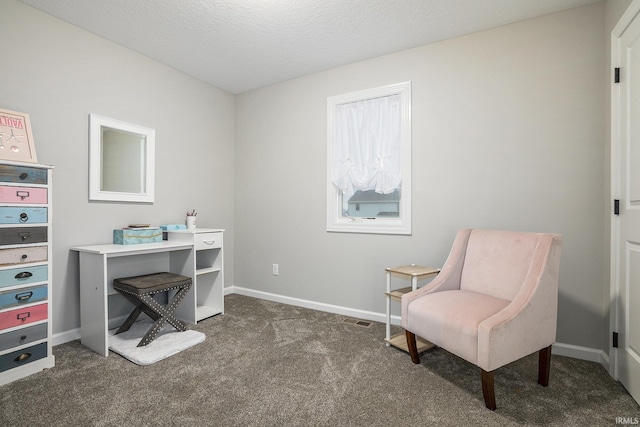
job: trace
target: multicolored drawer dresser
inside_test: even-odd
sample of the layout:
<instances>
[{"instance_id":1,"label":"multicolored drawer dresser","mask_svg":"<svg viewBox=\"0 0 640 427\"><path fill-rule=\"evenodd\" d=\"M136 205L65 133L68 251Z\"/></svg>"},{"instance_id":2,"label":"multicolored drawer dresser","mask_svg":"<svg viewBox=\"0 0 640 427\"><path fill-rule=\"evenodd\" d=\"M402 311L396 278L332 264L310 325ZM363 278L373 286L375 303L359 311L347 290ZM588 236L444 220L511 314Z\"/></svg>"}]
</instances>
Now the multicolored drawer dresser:
<instances>
[{"instance_id":1,"label":"multicolored drawer dresser","mask_svg":"<svg viewBox=\"0 0 640 427\"><path fill-rule=\"evenodd\" d=\"M55 360L52 351L52 276L51 261L52 211L51 207L52 167L38 164L0 161L0 386L54 366Z\"/></svg>"}]
</instances>

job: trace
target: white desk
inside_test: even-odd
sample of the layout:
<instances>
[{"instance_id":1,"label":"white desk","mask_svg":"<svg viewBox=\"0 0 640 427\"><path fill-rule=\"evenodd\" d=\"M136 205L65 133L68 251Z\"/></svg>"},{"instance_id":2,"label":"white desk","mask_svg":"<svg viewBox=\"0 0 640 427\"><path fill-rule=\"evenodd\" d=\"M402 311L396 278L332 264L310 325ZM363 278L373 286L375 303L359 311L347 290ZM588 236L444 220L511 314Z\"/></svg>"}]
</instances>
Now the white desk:
<instances>
[{"instance_id":1,"label":"white desk","mask_svg":"<svg viewBox=\"0 0 640 427\"><path fill-rule=\"evenodd\" d=\"M81 343L104 356L108 356L109 302L109 295L118 293L111 287L114 278L152 273L162 271L166 271L191 277L195 275L195 252L193 243L180 241L163 241L156 243L125 245L108 244L74 247L70 249L79 252L80 279ZM189 304L189 298L195 307L194 292L190 291L181 304ZM196 323L194 307L192 318L182 318L180 319L193 324Z\"/></svg>"}]
</instances>

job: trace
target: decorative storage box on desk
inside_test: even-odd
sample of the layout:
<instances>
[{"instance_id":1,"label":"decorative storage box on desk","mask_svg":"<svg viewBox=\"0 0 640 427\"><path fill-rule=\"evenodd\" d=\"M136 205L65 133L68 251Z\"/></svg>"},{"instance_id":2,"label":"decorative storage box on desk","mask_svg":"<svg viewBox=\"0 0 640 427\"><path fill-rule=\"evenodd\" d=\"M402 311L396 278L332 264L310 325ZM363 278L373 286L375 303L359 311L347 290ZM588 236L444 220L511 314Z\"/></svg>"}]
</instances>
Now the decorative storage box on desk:
<instances>
[{"instance_id":1,"label":"decorative storage box on desk","mask_svg":"<svg viewBox=\"0 0 640 427\"><path fill-rule=\"evenodd\" d=\"M113 243L125 245L132 244L136 244L160 242L162 241L162 230L158 228L152 228L148 229L141 229L137 230L125 229L113 230Z\"/></svg>"}]
</instances>

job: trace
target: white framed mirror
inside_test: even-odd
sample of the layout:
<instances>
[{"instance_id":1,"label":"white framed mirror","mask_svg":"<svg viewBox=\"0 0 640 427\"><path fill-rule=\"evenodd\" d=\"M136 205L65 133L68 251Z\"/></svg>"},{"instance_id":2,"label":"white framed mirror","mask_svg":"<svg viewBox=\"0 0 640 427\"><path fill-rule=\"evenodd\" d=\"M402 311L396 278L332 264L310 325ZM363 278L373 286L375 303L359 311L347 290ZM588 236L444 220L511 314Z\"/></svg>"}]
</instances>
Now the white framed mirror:
<instances>
[{"instance_id":1,"label":"white framed mirror","mask_svg":"<svg viewBox=\"0 0 640 427\"><path fill-rule=\"evenodd\" d=\"M155 130L90 113L89 120L89 156L89 200L149 203L154 203Z\"/></svg>"}]
</instances>

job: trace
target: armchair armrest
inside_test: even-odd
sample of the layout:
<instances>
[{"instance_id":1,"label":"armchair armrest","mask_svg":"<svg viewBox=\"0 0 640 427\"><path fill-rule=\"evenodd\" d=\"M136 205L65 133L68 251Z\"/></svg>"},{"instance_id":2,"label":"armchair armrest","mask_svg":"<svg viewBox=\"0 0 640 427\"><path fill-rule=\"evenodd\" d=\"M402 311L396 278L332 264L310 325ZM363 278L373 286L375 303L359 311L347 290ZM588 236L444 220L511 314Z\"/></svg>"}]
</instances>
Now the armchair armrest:
<instances>
[{"instance_id":1,"label":"armchair armrest","mask_svg":"<svg viewBox=\"0 0 640 427\"><path fill-rule=\"evenodd\" d=\"M478 366L488 372L535 352L554 343L556 337L559 265L562 238L558 235L542 236L538 243L532 264L522 287L512 302L504 309L480 323L478 327ZM552 240L550 245L547 240Z\"/></svg>"},{"instance_id":2,"label":"armchair armrest","mask_svg":"<svg viewBox=\"0 0 640 427\"><path fill-rule=\"evenodd\" d=\"M458 289L460 288L460 282L467 244L471 231L470 229L464 229L458 231L451 250L445 263L439 274L428 284L414 291L404 294L401 299L401 312L402 324L406 329L405 316L409 304L414 300L429 293Z\"/></svg>"}]
</instances>

